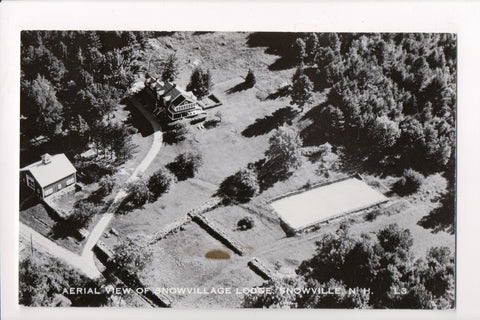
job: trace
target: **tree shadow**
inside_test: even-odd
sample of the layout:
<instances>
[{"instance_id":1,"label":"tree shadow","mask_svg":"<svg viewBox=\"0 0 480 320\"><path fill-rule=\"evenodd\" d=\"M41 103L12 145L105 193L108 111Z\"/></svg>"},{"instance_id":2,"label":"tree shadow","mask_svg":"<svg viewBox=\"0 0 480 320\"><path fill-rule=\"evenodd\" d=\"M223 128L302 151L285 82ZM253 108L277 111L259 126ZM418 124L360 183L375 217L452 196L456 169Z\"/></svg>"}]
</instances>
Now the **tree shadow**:
<instances>
[{"instance_id":1,"label":"tree shadow","mask_svg":"<svg viewBox=\"0 0 480 320\"><path fill-rule=\"evenodd\" d=\"M327 142L333 143L332 138L328 132L322 127L320 123L321 121L323 108L325 107L326 103L322 103L313 107L309 110L302 116L301 120L304 121L312 120L312 123L306 126L300 131L300 135L303 141L303 146L315 146L320 145Z\"/></svg>"},{"instance_id":2,"label":"tree shadow","mask_svg":"<svg viewBox=\"0 0 480 320\"><path fill-rule=\"evenodd\" d=\"M239 92L244 91L252 87L253 86L249 86L246 82L242 82L225 91L227 94L231 94Z\"/></svg>"},{"instance_id":3,"label":"tree shadow","mask_svg":"<svg viewBox=\"0 0 480 320\"><path fill-rule=\"evenodd\" d=\"M188 133L188 128L184 127L168 126L166 131L164 131L163 136L163 142L166 144L171 145L176 144L185 140L186 140L186 136Z\"/></svg>"},{"instance_id":4,"label":"tree shadow","mask_svg":"<svg viewBox=\"0 0 480 320\"><path fill-rule=\"evenodd\" d=\"M294 67L298 64L296 60L293 57L287 56L284 57L280 57L273 63L267 68L271 71L277 71L289 69Z\"/></svg>"},{"instance_id":5,"label":"tree shadow","mask_svg":"<svg viewBox=\"0 0 480 320\"><path fill-rule=\"evenodd\" d=\"M256 119L256 121L243 130L241 134L245 137L252 137L256 136L263 135L277 128L286 123L290 125L293 117L297 114L292 107L288 106L287 107L281 108L275 111L272 115L268 115L263 118Z\"/></svg>"},{"instance_id":6,"label":"tree shadow","mask_svg":"<svg viewBox=\"0 0 480 320\"><path fill-rule=\"evenodd\" d=\"M76 229L67 221L69 220L62 220L60 218L52 228L50 234L49 232L49 237L55 240L60 239L65 239L72 236L78 239L78 233Z\"/></svg>"},{"instance_id":7,"label":"tree shadow","mask_svg":"<svg viewBox=\"0 0 480 320\"><path fill-rule=\"evenodd\" d=\"M248 35L247 44L250 47L266 47L265 53L270 54L278 55L281 57L269 66L269 70L284 70L293 67L296 63L292 53L292 46L298 36L302 36L302 33L280 32L255 32Z\"/></svg>"},{"instance_id":8,"label":"tree shadow","mask_svg":"<svg viewBox=\"0 0 480 320\"><path fill-rule=\"evenodd\" d=\"M102 203L103 200L106 195L105 190L101 187L91 193L85 200L85 201L93 203L97 205Z\"/></svg>"},{"instance_id":9,"label":"tree shadow","mask_svg":"<svg viewBox=\"0 0 480 320\"><path fill-rule=\"evenodd\" d=\"M264 100L276 100L276 99L289 96L291 92L291 87L290 85L286 85L286 86L281 87L274 92L269 94Z\"/></svg>"},{"instance_id":10,"label":"tree shadow","mask_svg":"<svg viewBox=\"0 0 480 320\"><path fill-rule=\"evenodd\" d=\"M207 34L214 33L214 31L195 31L194 33L193 31L193 35L202 35Z\"/></svg>"},{"instance_id":11,"label":"tree shadow","mask_svg":"<svg viewBox=\"0 0 480 320\"><path fill-rule=\"evenodd\" d=\"M250 47L267 47L265 52L270 54L274 54L282 56L287 55L285 54L290 53L292 45L298 37L302 35L301 33L283 32L254 32L249 34L247 40L247 45Z\"/></svg>"},{"instance_id":12,"label":"tree shadow","mask_svg":"<svg viewBox=\"0 0 480 320\"><path fill-rule=\"evenodd\" d=\"M52 155L56 154L63 153L70 159L74 159L73 158L75 154L83 152L85 149L85 145L68 136L62 136L58 135L60 136L55 136L44 142L37 145L30 145L25 142L25 147L20 147L20 167L24 167L32 163L39 161L43 154L48 153Z\"/></svg>"},{"instance_id":13,"label":"tree shadow","mask_svg":"<svg viewBox=\"0 0 480 320\"><path fill-rule=\"evenodd\" d=\"M149 135L153 134L153 129L149 121L148 122L141 113L133 104L130 100L126 100L125 103L126 107L129 112L129 114L125 122L127 126L129 125L136 129L143 137L149 136Z\"/></svg>"},{"instance_id":14,"label":"tree shadow","mask_svg":"<svg viewBox=\"0 0 480 320\"><path fill-rule=\"evenodd\" d=\"M280 181L284 181L293 175L293 172L283 170L281 165L272 159L270 161L264 158L259 160L254 163L249 164L249 168L256 170L259 188L260 193L272 187L276 183Z\"/></svg>"},{"instance_id":15,"label":"tree shadow","mask_svg":"<svg viewBox=\"0 0 480 320\"><path fill-rule=\"evenodd\" d=\"M27 187L24 183L21 183L20 186L19 201L20 205L23 201L23 203L20 209L21 211L26 210L40 203L38 199L35 195L32 190Z\"/></svg>"},{"instance_id":16,"label":"tree shadow","mask_svg":"<svg viewBox=\"0 0 480 320\"><path fill-rule=\"evenodd\" d=\"M330 142L331 139L329 139L329 134L319 126L314 123L313 124L306 126L300 133L300 137L302 138L303 144L304 147L313 146L317 146L325 143L326 142Z\"/></svg>"},{"instance_id":17,"label":"tree shadow","mask_svg":"<svg viewBox=\"0 0 480 320\"><path fill-rule=\"evenodd\" d=\"M323 102L311 108L307 111L305 113L300 120L304 121L307 120L317 120L321 118L321 114L323 109L327 104L326 102Z\"/></svg>"},{"instance_id":18,"label":"tree shadow","mask_svg":"<svg viewBox=\"0 0 480 320\"><path fill-rule=\"evenodd\" d=\"M98 181L103 177L107 175L111 175L116 172L116 168L103 165L100 163L88 163L88 164L78 169L78 175L77 173L78 180L86 184L90 184Z\"/></svg>"},{"instance_id":19,"label":"tree shadow","mask_svg":"<svg viewBox=\"0 0 480 320\"><path fill-rule=\"evenodd\" d=\"M220 124L221 121L218 119L212 119L204 122L204 128L208 130L216 127Z\"/></svg>"},{"instance_id":20,"label":"tree shadow","mask_svg":"<svg viewBox=\"0 0 480 320\"><path fill-rule=\"evenodd\" d=\"M419 225L426 229L431 229L433 233L437 233L443 231L447 232L451 234L455 234L456 209L455 200L455 192L451 191L441 199L441 206L431 211L429 215L425 216L418 221L418 226Z\"/></svg>"}]
</instances>

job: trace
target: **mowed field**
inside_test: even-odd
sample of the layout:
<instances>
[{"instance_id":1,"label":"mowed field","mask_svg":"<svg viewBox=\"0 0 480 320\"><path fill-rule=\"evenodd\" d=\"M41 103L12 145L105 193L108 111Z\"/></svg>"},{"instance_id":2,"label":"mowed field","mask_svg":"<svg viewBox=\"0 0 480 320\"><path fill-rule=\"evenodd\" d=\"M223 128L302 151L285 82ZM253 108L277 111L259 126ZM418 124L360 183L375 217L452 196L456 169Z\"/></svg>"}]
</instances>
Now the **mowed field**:
<instances>
[{"instance_id":1,"label":"mowed field","mask_svg":"<svg viewBox=\"0 0 480 320\"><path fill-rule=\"evenodd\" d=\"M154 288L178 289L183 288L199 288L209 290L213 288L249 288L261 285L264 280L252 272L247 266L250 256L242 257L234 253L212 237L195 223L189 223L182 230L163 239L152 246L154 258L152 264L145 269L142 273L143 282ZM166 295L173 301L173 307L237 307L241 302L244 295L189 294L182 293ZM225 259L211 259L206 257L207 253L216 250L226 253L229 258Z\"/></svg>"},{"instance_id":2,"label":"mowed field","mask_svg":"<svg viewBox=\"0 0 480 320\"><path fill-rule=\"evenodd\" d=\"M179 154L188 151L195 151L201 153L204 163L194 178L178 182L171 191L158 199L155 203L147 205L124 216L118 216L113 223L114 227L128 234L135 233L148 233L156 231L162 226L171 222L183 214L210 199L224 179L247 165L264 157L264 153L268 145L269 133L244 138L242 131L257 120L269 115L278 109L287 106L289 102L286 98L274 100L261 100L257 96L266 94L262 92L268 89L274 91L290 78L294 70L269 71L267 67L279 57L264 53L265 47L247 48L247 33L209 33L198 35L187 33L181 33L151 41L156 49L151 53L164 57L173 51L164 46L166 42L174 48L180 67L178 85L186 86L194 66L187 61L202 61L201 67L212 70L214 86L212 92L223 102L222 106L208 110L208 119L215 118L214 114L218 111L222 113L222 121L217 127L209 129L199 129L197 125L192 125L186 140L173 145L164 144L160 152L143 175L147 177L173 160ZM242 82L249 68L252 68L257 76L257 84L254 88L230 94L228 90ZM223 47L220 43L227 43ZM197 49L200 45L202 50Z\"/></svg>"},{"instance_id":3,"label":"mowed field","mask_svg":"<svg viewBox=\"0 0 480 320\"><path fill-rule=\"evenodd\" d=\"M117 215L111 225L120 232L120 238L139 234L149 236L210 199L224 179L247 165L264 157L271 131L267 130L244 136L242 132L252 124L264 121L268 129L268 117L277 110L289 106L288 98L266 99L269 93L275 92L289 82L295 68L272 71L268 67L277 60L278 56L265 53L265 47L251 47L247 45L248 33L176 33L171 36L151 40L152 50L147 54L165 56L174 50L181 66L177 84L185 86L195 65L212 70L214 86L212 92L224 103L220 107L208 110L208 119L212 119L217 111L222 112L222 121L217 127L205 130L193 124L186 140L173 145L165 145L145 173L145 178L172 161L179 154L188 151L196 151L202 155L203 164L194 178L176 183L171 190L156 201L124 215ZM225 247L192 221L180 230L150 245L154 252L154 260L139 276L151 287L203 287L207 288L222 287L240 288L259 285L264 281L248 268L247 264L254 256L273 271L282 274L291 274L303 260L311 258L315 251L315 242L328 232L335 232L342 221L348 221L354 233L373 233L391 223L397 223L401 227L410 229L414 239L414 251L418 257L423 256L430 247L443 245L455 249L455 236L442 231L435 233L418 225L419 220L430 213L438 204L434 196L443 190L437 190L421 198L413 197L392 200L392 204L383 215L368 220L362 215L351 216L323 226L316 231L291 237L287 236L269 202L274 197L301 188L306 184L320 182L322 178L314 173L319 164L307 160L287 181L278 182L243 206L221 206L205 214L208 219L217 225L245 248L246 255L241 257ZM174 306L185 307L238 307L243 297L239 295L192 295L170 295ZM249 68L253 70L258 82L254 88L231 93L230 89L241 83ZM255 225L252 229L244 231L237 230L237 220L247 216L253 218ZM229 259L219 260L206 258L207 251L221 249L229 254ZM118 238L101 239L112 247ZM331 179L346 177L341 173L332 175ZM374 177L367 177L371 179L387 180Z\"/></svg>"}]
</instances>

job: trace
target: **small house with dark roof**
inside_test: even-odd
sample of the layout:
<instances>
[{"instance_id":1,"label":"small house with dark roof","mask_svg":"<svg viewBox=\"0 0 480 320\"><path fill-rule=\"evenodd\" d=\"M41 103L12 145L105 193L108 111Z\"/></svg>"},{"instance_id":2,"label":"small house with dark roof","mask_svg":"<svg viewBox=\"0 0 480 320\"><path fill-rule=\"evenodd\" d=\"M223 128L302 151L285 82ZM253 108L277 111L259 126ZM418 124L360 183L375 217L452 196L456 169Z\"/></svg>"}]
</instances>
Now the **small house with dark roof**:
<instances>
[{"instance_id":1,"label":"small house with dark roof","mask_svg":"<svg viewBox=\"0 0 480 320\"><path fill-rule=\"evenodd\" d=\"M76 183L76 169L65 155L63 154L50 155L47 153L41 156L41 160L20 169L20 175L23 182L41 199L45 199L58 192L67 188L72 188L73 189Z\"/></svg>"},{"instance_id":2,"label":"small house with dark roof","mask_svg":"<svg viewBox=\"0 0 480 320\"><path fill-rule=\"evenodd\" d=\"M175 84L167 81L162 81L151 76L147 76L145 82L145 86L149 94L155 99L156 103L154 111L155 116L165 111L168 118L173 121L185 118L197 118L206 117L205 107L202 101L198 100L196 96L192 92L186 91Z\"/></svg>"}]
</instances>

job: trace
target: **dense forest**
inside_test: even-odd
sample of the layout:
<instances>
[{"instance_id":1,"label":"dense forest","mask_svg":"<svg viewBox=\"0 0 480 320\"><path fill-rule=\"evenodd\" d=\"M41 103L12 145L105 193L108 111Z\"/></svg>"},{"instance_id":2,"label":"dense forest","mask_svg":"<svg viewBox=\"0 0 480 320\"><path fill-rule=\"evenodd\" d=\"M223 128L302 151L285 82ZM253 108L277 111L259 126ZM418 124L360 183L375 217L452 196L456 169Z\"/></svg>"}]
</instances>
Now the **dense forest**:
<instances>
[{"instance_id":1,"label":"dense forest","mask_svg":"<svg viewBox=\"0 0 480 320\"><path fill-rule=\"evenodd\" d=\"M384 175L407 175L419 177L439 172L448 180L448 192L441 200L442 206L434 211L435 229L455 231L456 158L456 102L457 60L456 35L452 34L354 34L313 33L297 35L286 55L299 66L293 78L293 91L308 92L308 85L295 90L299 78L312 83L314 90L326 92L326 99L306 112L303 119L311 122L300 132L305 145L319 145L326 142L345 151L350 164L354 164L354 169ZM298 93L291 96L293 101ZM425 225L431 224L425 220Z\"/></svg>"},{"instance_id":2,"label":"dense forest","mask_svg":"<svg viewBox=\"0 0 480 320\"><path fill-rule=\"evenodd\" d=\"M369 158L374 165L383 167L410 168L426 173L443 171L451 169L455 156L456 92L456 36L451 34L309 34L297 38L292 47L292 56L302 65L298 68L310 77L317 88L329 88L326 101L305 116L314 122L303 131L304 142L312 145L328 139L330 143L341 144L360 156Z\"/></svg>"},{"instance_id":3,"label":"dense forest","mask_svg":"<svg viewBox=\"0 0 480 320\"><path fill-rule=\"evenodd\" d=\"M426 226L439 223L437 230L443 229L454 233L455 205L456 134L456 36L452 34L401 34L265 33L251 33L246 43L250 46L267 47L266 52L280 56L269 68L273 70L296 68L289 84L269 94L267 98L275 99L281 96L290 96L292 105L299 107L295 113L291 106L279 109L270 115L275 127L288 123L289 129L280 128L272 135L274 148L267 152L267 161L259 162L248 169L254 169L261 192L277 181L287 179L297 167L285 168L289 161L297 162L302 151L319 164L318 173L328 176L328 170L341 171L348 174L369 173L383 177L403 177L393 187L393 191L402 196L414 193L420 187L424 177L436 173L441 173L448 181L448 193L441 198L442 206L435 211L434 224L424 220ZM260 121L246 128L241 134L249 138L257 132L266 132L270 130L265 122ZM222 189L220 193L232 195L231 190ZM257 189L248 187L248 194ZM277 164L271 159L282 159ZM248 178L242 187L249 185Z\"/></svg>"},{"instance_id":4,"label":"dense forest","mask_svg":"<svg viewBox=\"0 0 480 320\"><path fill-rule=\"evenodd\" d=\"M291 66L298 65L298 69L294 76L291 95L294 102L301 107L308 102L314 102L306 90L327 91L327 99L307 112L303 117L312 121L301 133L304 145L318 145L326 141L333 145L347 146L351 154L367 160L372 167L385 171L393 168L399 172L408 167L424 173L454 171L456 108L456 37L452 34L377 34L289 33L276 36L276 47L271 53L283 55L283 60L292 61ZM156 34L149 32L121 32L69 31L53 32L23 31L21 37L21 129L22 145L27 146L30 140L40 136L48 138L67 133L75 146L84 146L90 137L117 136L121 128L106 128L104 119L125 95L135 76L142 68L141 53L148 39ZM97 141L113 149L108 141Z\"/></svg>"},{"instance_id":5,"label":"dense forest","mask_svg":"<svg viewBox=\"0 0 480 320\"><path fill-rule=\"evenodd\" d=\"M68 145L65 149L83 150L89 142L93 142L96 148L119 157L128 156L129 151L128 138L125 127L108 121L109 115L126 94L141 66L139 55L149 36L148 32L45 31L43 31L23 31L21 37L21 145L28 148L33 140L40 137L47 141L68 137Z\"/></svg>"}]
</instances>

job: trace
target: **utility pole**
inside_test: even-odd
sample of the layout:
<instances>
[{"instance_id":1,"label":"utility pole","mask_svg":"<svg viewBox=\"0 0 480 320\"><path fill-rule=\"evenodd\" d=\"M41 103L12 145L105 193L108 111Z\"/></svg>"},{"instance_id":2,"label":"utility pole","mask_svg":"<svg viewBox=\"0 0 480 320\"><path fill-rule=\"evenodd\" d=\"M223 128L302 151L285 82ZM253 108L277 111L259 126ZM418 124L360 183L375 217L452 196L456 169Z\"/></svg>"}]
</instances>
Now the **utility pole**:
<instances>
[{"instance_id":1,"label":"utility pole","mask_svg":"<svg viewBox=\"0 0 480 320\"><path fill-rule=\"evenodd\" d=\"M30 237L31 243L31 254L33 257L33 237L31 233Z\"/></svg>"}]
</instances>

